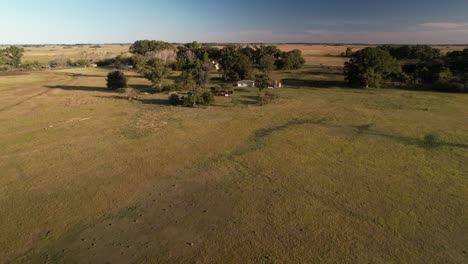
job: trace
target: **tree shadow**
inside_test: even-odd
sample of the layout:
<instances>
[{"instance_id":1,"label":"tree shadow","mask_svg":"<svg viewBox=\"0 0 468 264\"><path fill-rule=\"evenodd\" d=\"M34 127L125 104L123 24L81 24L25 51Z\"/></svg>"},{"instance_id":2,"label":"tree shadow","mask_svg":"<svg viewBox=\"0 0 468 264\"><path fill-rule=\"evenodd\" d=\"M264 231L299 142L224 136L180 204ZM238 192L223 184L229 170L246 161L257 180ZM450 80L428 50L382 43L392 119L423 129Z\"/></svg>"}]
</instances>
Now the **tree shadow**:
<instances>
[{"instance_id":1,"label":"tree shadow","mask_svg":"<svg viewBox=\"0 0 468 264\"><path fill-rule=\"evenodd\" d=\"M58 85L54 86L44 86L51 89L60 89L68 91L80 91L97 92L101 92L112 93L116 91L114 90L102 87L88 86L77 86L61 85Z\"/></svg>"},{"instance_id":2,"label":"tree shadow","mask_svg":"<svg viewBox=\"0 0 468 264\"><path fill-rule=\"evenodd\" d=\"M343 72L339 71L326 71L310 70L312 71L307 71L303 72L303 74L312 75L318 75L316 76L324 75L328 75L332 76L343 75Z\"/></svg>"},{"instance_id":3,"label":"tree shadow","mask_svg":"<svg viewBox=\"0 0 468 264\"><path fill-rule=\"evenodd\" d=\"M464 148L464 149L468 148L468 144L458 143L447 142L442 140L430 141L425 138L415 138L398 135L390 134L382 132L374 131L367 131L363 133L376 136L379 136L397 141L401 143L406 145L410 145L418 147L427 149L431 149L441 147L449 147Z\"/></svg>"},{"instance_id":4,"label":"tree shadow","mask_svg":"<svg viewBox=\"0 0 468 264\"><path fill-rule=\"evenodd\" d=\"M347 87L347 82L343 81L335 80L315 80L293 79L283 79L282 81L283 85L289 87L297 89L306 87L315 88L343 88Z\"/></svg>"},{"instance_id":5,"label":"tree shadow","mask_svg":"<svg viewBox=\"0 0 468 264\"><path fill-rule=\"evenodd\" d=\"M133 98L131 101L127 96L121 95L118 95L114 96L96 96L94 97L106 99L122 100L126 101L133 102L150 105L160 105L169 106L170 104L168 99L152 98L153 99Z\"/></svg>"},{"instance_id":6,"label":"tree shadow","mask_svg":"<svg viewBox=\"0 0 468 264\"><path fill-rule=\"evenodd\" d=\"M137 84L131 84L133 85L129 85L129 87L139 91L142 92L147 92L151 93L156 91L149 85Z\"/></svg>"},{"instance_id":7,"label":"tree shadow","mask_svg":"<svg viewBox=\"0 0 468 264\"><path fill-rule=\"evenodd\" d=\"M96 75L88 74L72 73L59 73L59 75L63 75L75 78L82 77L86 77L101 78L106 76L104 75Z\"/></svg>"}]
</instances>

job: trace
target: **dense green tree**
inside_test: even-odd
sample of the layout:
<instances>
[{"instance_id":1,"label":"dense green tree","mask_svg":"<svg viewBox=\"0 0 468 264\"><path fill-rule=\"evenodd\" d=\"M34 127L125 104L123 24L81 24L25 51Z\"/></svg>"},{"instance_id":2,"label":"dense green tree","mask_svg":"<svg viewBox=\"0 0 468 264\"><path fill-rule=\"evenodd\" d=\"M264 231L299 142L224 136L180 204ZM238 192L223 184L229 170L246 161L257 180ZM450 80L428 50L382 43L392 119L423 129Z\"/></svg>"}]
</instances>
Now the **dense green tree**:
<instances>
[{"instance_id":1,"label":"dense green tree","mask_svg":"<svg viewBox=\"0 0 468 264\"><path fill-rule=\"evenodd\" d=\"M260 59L258 64L260 69L267 73L268 73L274 70L275 69L275 65L276 59L273 55L267 54L263 56Z\"/></svg>"},{"instance_id":2,"label":"dense green tree","mask_svg":"<svg viewBox=\"0 0 468 264\"><path fill-rule=\"evenodd\" d=\"M193 75L193 73L192 69L187 69L183 71L182 72L179 76L176 81L177 86L182 90L189 90L194 88L197 84Z\"/></svg>"},{"instance_id":3,"label":"dense green tree","mask_svg":"<svg viewBox=\"0 0 468 264\"><path fill-rule=\"evenodd\" d=\"M139 40L130 46L129 50L131 53L143 55L143 57L146 53L151 52L159 51L168 49L172 49L174 48L172 44L163 41L147 40Z\"/></svg>"},{"instance_id":4,"label":"dense green tree","mask_svg":"<svg viewBox=\"0 0 468 264\"><path fill-rule=\"evenodd\" d=\"M254 47L255 49L255 56L253 62L254 63L259 63L260 59L264 56L269 55L273 56L276 60L283 56L283 52L275 46L269 45L271 46L263 46L263 45L259 47Z\"/></svg>"},{"instance_id":5,"label":"dense green tree","mask_svg":"<svg viewBox=\"0 0 468 264\"><path fill-rule=\"evenodd\" d=\"M132 65L135 70L138 71L143 68L144 68L147 62L147 58L146 60L145 56L138 54L134 54L132 58Z\"/></svg>"},{"instance_id":6,"label":"dense green tree","mask_svg":"<svg viewBox=\"0 0 468 264\"><path fill-rule=\"evenodd\" d=\"M392 76L401 72L401 68L399 65L397 60L391 56L389 52L383 49L377 48L366 48L355 53L354 53L350 61L345 63L345 76L350 85L362 87L380 87L382 81Z\"/></svg>"},{"instance_id":7,"label":"dense green tree","mask_svg":"<svg viewBox=\"0 0 468 264\"><path fill-rule=\"evenodd\" d=\"M139 72L146 78L150 81L152 82L153 87L160 91L162 82L166 76L170 73L170 69L166 67L163 60L155 58L149 59L145 66L140 69Z\"/></svg>"},{"instance_id":8,"label":"dense green tree","mask_svg":"<svg viewBox=\"0 0 468 264\"><path fill-rule=\"evenodd\" d=\"M450 68L450 70L453 74L454 80L458 82L464 86L464 91L468 93L468 49L464 49L463 51L455 51L447 53L445 57L445 62L446 66Z\"/></svg>"},{"instance_id":9,"label":"dense green tree","mask_svg":"<svg viewBox=\"0 0 468 264\"><path fill-rule=\"evenodd\" d=\"M442 57L441 53L439 49L433 48L427 45L383 45L378 47L387 51L394 57L400 60L407 59L432 60L437 59Z\"/></svg>"},{"instance_id":10,"label":"dense green tree","mask_svg":"<svg viewBox=\"0 0 468 264\"><path fill-rule=\"evenodd\" d=\"M255 86L261 91L264 89L268 88L271 82L271 81L268 75L266 74L258 74L260 75L256 75L255 82Z\"/></svg>"},{"instance_id":11,"label":"dense green tree","mask_svg":"<svg viewBox=\"0 0 468 264\"><path fill-rule=\"evenodd\" d=\"M209 70L204 68L199 64L196 65L196 66L192 68L188 68L182 71L181 75L178 78L176 82L179 87L184 90L188 90L192 89L197 86L203 86L207 84L209 82L210 76Z\"/></svg>"},{"instance_id":12,"label":"dense green tree","mask_svg":"<svg viewBox=\"0 0 468 264\"><path fill-rule=\"evenodd\" d=\"M303 67L305 63L305 59L302 57L302 53L300 50L296 49L289 52L284 53L282 57L282 59L277 62L278 68L281 69L288 70L299 69Z\"/></svg>"},{"instance_id":13,"label":"dense green tree","mask_svg":"<svg viewBox=\"0 0 468 264\"><path fill-rule=\"evenodd\" d=\"M220 62L222 67L223 75L223 79L227 81L237 81L243 79L247 79L252 77L253 69L253 64L249 58L249 57L239 52L239 47L232 45L228 45L221 50L221 60Z\"/></svg>"},{"instance_id":14,"label":"dense green tree","mask_svg":"<svg viewBox=\"0 0 468 264\"><path fill-rule=\"evenodd\" d=\"M190 49L185 46L179 46L178 48L177 46L176 59L175 68L178 70L182 70L190 68L193 68L195 63L197 59L195 53Z\"/></svg>"},{"instance_id":15,"label":"dense green tree","mask_svg":"<svg viewBox=\"0 0 468 264\"><path fill-rule=\"evenodd\" d=\"M121 71L111 71L113 72L109 72L107 76L107 87L111 89L127 88L127 78L123 72Z\"/></svg>"}]
</instances>

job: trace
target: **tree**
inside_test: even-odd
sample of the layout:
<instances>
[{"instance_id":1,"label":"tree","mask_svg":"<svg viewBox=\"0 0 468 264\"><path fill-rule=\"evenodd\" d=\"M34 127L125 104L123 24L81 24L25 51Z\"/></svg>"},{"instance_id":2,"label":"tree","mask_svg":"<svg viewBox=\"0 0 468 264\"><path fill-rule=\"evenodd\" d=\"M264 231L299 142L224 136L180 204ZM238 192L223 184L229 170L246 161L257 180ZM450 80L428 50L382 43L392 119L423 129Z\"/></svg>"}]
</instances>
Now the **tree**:
<instances>
[{"instance_id":1,"label":"tree","mask_svg":"<svg viewBox=\"0 0 468 264\"><path fill-rule=\"evenodd\" d=\"M264 89L269 87L271 81L267 74L260 74L258 75L256 75L255 81L255 85L261 92Z\"/></svg>"},{"instance_id":2,"label":"tree","mask_svg":"<svg viewBox=\"0 0 468 264\"><path fill-rule=\"evenodd\" d=\"M439 49L433 48L427 45L384 45L377 47L387 51L395 58L399 60L408 59L431 60L441 58L441 53Z\"/></svg>"},{"instance_id":3,"label":"tree","mask_svg":"<svg viewBox=\"0 0 468 264\"><path fill-rule=\"evenodd\" d=\"M259 61L259 68L265 72L268 73L274 70L275 69L275 65L276 59L273 55L267 54L263 56L262 56Z\"/></svg>"},{"instance_id":4,"label":"tree","mask_svg":"<svg viewBox=\"0 0 468 264\"><path fill-rule=\"evenodd\" d=\"M129 49L130 53L144 55L149 52L165 50L174 48L172 44L163 41L147 40L138 40L131 45Z\"/></svg>"},{"instance_id":5,"label":"tree","mask_svg":"<svg viewBox=\"0 0 468 264\"><path fill-rule=\"evenodd\" d=\"M3 58L4 62L8 65L9 65L13 68L17 68L20 66L21 62L21 58L23 57L24 50L25 49L14 46L10 46L5 49L1 50L0 51L0 58Z\"/></svg>"},{"instance_id":6,"label":"tree","mask_svg":"<svg viewBox=\"0 0 468 264\"><path fill-rule=\"evenodd\" d=\"M447 53L445 60L447 65L451 68L450 69L454 74L464 85L465 92L466 91L468 91L468 49L464 49L463 51L455 51Z\"/></svg>"},{"instance_id":7,"label":"tree","mask_svg":"<svg viewBox=\"0 0 468 264\"><path fill-rule=\"evenodd\" d=\"M166 66L165 68L164 62L160 59L154 58L149 60L143 68L141 68L139 72L144 75L145 78L152 82L154 88L158 90L162 89L161 88L161 84L165 77L170 73L170 68L169 70Z\"/></svg>"},{"instance_id":8,"label":"tree","mask_svg":"<svg viewBox=\"0 0 468 264\"><path fill-rule=\"evenodd\" d=\"M347 57L351 57L353 53L353 51L351 47L349 47L346 49L345 56Z\"/></svg>"},{"instance_id":9,"label":"tree","mask_svg":"<svg viewBox=\"0 0 468 264\"><path fill-rule=\"evenodd\" d=\"M184 69L176 81L177 85L183 89L181 90L189 90L195 87L196 86L202 86L206 85L209 81L210 77L210 73L209 70L200 65L200 63L198 62L191 68Z\"/></svg>"},{"instance_id":10,"label":"tree","mask_svg":"<svg viewBox=\"0 0 468 264\"><path fill-rule=\"evenodd\" d=\"M145 56L138 54L134 54L132 58L132 64L133 68L137 71L139 71L144 68L147 62L147 58L146 60Z\"/></svg>"},{"instance_id":11,"label":"tree","mask_svg":"<svg viewBox=\"0 0 468 264\"><path fill-rule=\"evenodd\" d=\"M107 87L111 89L127 88L127 79L125 75L122 71L111 71L113 72L109 72L107 76Z\"/></svg>"},{"instance_id":12,"label":"tree","mask_svg":"<svg viewBox=\"0 0 468 264\"><path fill-rule=\"evenodd\" d=\"M397 73L402 72L397 60L391 56L389 52L383 49L377 48L366 48L355 53L354 53L350 61L345 63L344 71L346 79L350 85L364 87L368 88L370 86L378 88L381 85L382 81Z\"/></svg>"},{"instance_id":13,"label":"tree","mask_svg":"<svg viewBox=\"0 0 468 264\"><path fill-rule=\"evenodd\" d=\"M255 55L253 61L253 63L258 63L262 57L266 55L270 55L274 57L277 61L283 54L283 52L275 46L263 46L263 45L259 47L255 46Z\"/></svg>"},{"instance_id":14,"label":"tree","mask_svg":"<svg viewBox=\"0 0 468 264\"><path fill-rule=\"evenodd\" d=\"M302 57L302 53L300 50L296 49L289 52L284 53L282 60L278 60L278 65L280 69L288 70L299 69L303 67L305 63L305 59Z\"/></svg>"},{"instance_id":15,"label":"tree","mask_svg":"<svg viewBox=\"0 0 468 264\"><path fill-rule=\"evenodd\" d=\"M193 72L191 69L187 69L183 71L182 72L176 81L177 86L181 88L183 90L189 90L195 87L196 85L196 83L194 79Z\"/></svg>"},{"instance_id":16,"label":"tree","mask_svg":"<svg viewBox=\"0 0 468 264\"><path fill-rule=\"evenodd\" d=\"M221 59L220 63L222 67L223 73L223 79L227 81L238 81L242 79L252 78L253 68L253 64L247 55L241 53L238 46L228 45L221 50Z\"/></svg>"}]
</instances>

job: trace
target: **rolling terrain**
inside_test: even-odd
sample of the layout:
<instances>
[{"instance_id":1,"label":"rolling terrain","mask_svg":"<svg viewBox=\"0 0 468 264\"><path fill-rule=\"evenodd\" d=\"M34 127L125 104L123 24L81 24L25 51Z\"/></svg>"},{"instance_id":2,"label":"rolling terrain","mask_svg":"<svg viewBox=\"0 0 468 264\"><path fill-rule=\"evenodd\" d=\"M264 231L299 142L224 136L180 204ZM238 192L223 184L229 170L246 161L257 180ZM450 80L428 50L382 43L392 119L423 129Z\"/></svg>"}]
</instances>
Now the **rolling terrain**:
<instances>
[{"instance_id":1,"label":"rolling terrain","mask_svg":"<svg viewBox=\"0 0 468 264\"><path fill-rule=\"evenodd\" d=\"M363 90L346 88L341 69L345 59L338 56L345 47L329 46L279 45L284 50L301 48L308 64L303 70L282 73L284 87L275 91L281 96L276 102L263 106L255 104L256 88L237 89L234 98L218 98L214 106L203 108L172 107L167 102L168 94L147 94L130 103L122 94L104 88L108 69L79 68L0 75L0 263L347 263L466 263L468 259L468 95L414 91L378 89ZM57 55L49 49L43 51L27 50L25 59L47 61ZM150 83L132 72L126 72L130 77L130 86L144 91ZM112 47L109 52L122 53L126 48Z\"/></svg>"}]
</instances>

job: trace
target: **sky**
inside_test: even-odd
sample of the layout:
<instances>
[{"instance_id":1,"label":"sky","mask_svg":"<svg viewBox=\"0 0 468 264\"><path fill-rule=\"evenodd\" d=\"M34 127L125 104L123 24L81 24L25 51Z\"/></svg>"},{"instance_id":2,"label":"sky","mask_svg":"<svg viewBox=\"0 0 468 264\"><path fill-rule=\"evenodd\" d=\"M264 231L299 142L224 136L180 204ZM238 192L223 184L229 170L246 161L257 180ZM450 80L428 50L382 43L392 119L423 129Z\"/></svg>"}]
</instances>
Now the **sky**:
<instances>
[{"instance_id":1,"label":"sky","mask_svg":"<svg viewBox=\"0 0 468 264\"><path fill-rule=\"evenodd\" d=\"M373 0L220 0L17 0L0 0L0 44L63 44L86 43L130 43L140 39L151 39L172 42L190 42L196 40L200 42L291 43L296 42L319 43L420 44L468 44L468 0L395 0L391 1Z\"/></svg>"}]
</instances>

